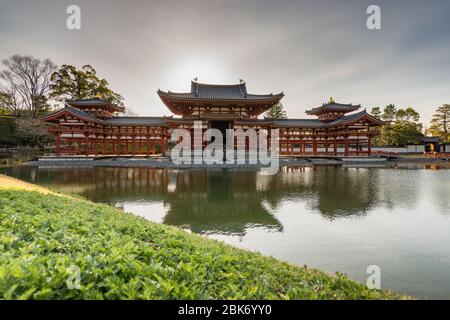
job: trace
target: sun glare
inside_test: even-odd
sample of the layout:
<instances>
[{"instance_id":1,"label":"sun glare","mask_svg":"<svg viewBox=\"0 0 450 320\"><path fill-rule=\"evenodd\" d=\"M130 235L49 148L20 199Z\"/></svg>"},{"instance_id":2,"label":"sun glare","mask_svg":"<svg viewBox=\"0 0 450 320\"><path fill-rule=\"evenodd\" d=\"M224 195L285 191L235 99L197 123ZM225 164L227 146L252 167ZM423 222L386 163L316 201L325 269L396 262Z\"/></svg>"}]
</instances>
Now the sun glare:
<instances>
[{"instance_id":1,"label":"sun glare","mask_svg":"<svg viewBox=\"0 0 450 320\"><path fill-rule=\"evenodd\" d=\"M164 72L164 88L173 91L183 91L190 90L189 86L190 80L197 78L199 82L223 84L236 83L239 81L239 75L233 75L227 70L231 69L220 60L205 56L195 56L195 57L175 59L172 61L179 61L167 66L167 72Z\"/></svg>"}]
</instances>

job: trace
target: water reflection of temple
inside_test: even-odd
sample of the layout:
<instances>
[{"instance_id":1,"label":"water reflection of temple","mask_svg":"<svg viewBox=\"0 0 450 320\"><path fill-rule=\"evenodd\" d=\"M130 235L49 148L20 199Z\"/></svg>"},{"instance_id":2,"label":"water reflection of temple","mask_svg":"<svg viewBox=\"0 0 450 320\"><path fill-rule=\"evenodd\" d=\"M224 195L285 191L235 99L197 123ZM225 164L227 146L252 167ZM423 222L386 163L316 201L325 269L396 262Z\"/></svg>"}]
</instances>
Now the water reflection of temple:
<instances>
[{"instance_id":1,"label":"water reflection of temple","mask_svg":"<svg viewBox=\"0 0 450 320\"><path fill-rule=\"evenodd\" d=\"M64 192L79 194L96 202L103 202L121 206L125 203L154 202L163 202L167 209L163 219L163 223L184 227L198 233L219 233L243 235L248 228L260 227L270 231L282 231L283 227L280 223L263 205L262 194L255 191L256 172L245 172L243 177L241 172L207 171L186 170L182 171L140 168L56 168L36 168L30 167L26 173L21 170L21 178L25 180L31 180L42 185L50 186Z\"/></svg>"},{"instance_id":2,"label":"water reflection of temple","mask_svg":"<svg viewBox=\"0 0 450 320\"><path fill-rule=\"evenodd\" d=\"M393 185L399 185L400 174L399 170L383 170L363 168L321 167L301 167L283 168L278 174L271 176L264 176L255 171L166 170L162 169L134 168L39 168L32 167L22 168L15 173L11 171L10 175L67 192L79 194L97 202L103 202L119 205L126 203L163 203L162 221L168 224L180 226L199 233L221 233L243 235L250 228L262 228L276 232L283 231L283 226L276 216L277 211L285 201L302 202L308 209L319 213L330 220L351 216L355 217L367 214L373 207L382 205L388 208L395 205L413 206L419 193L418 186L414 184L404 184L400 192L392 192L391 180Z\"/></svg>"},{"instance_id":3,"label":"water reflection of temple","mask_svg":"<svg viewBox=\"0 0 450 320\"><path fill-rule=\"evenodd\" d=\"M283 227L277 219L262 205L263 201L262 195L254 191L256 172L245 173L245 181L240 176L241 172L205 171L184 171L176 173L177 186L175 191L168 194L167 199L170 203L170 208L164 218L164 223L186 227L195 232L206 233L244 234L247 228L263 227L267 230L282 231Z\"/></svg>"}]
</instances>

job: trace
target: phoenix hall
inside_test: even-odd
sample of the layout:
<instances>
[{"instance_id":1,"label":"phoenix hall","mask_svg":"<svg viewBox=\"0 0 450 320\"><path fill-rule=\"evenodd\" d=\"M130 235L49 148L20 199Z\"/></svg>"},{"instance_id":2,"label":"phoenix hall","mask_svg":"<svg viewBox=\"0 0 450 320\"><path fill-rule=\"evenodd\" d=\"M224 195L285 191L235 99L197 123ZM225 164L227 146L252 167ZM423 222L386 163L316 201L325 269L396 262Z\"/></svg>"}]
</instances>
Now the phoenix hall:
<instances>
[{"instance_id":1,"label":"phoenix hall","mask_svg":"<svg viewBox=\"0 0 450 320\"><path fill-rule=\"evenodd\" d=\"M279 129L279 156L326 156L331 157L354 156L370 156L373 137L378 134L379 127L384 123L369 114L358 105L337 103L331 97L328 102L305 112L315 118L303 119L274 119L262 118L262 114L278 104L285 94L281 93L275 94L253 94L248 92L244 80L237 84L225 85L199 83L195 79L191 84L190 91L183 93L158 90L157 94L173 115L168 117L117 116L125 109L97 98L80 100L68 100L63 108L40 119L52 124L49 129L56 138L56 156L75 156L108 157L121 156L146 157L163 154L169 149L169 143L173 130L179 128L194 130L194 121L201 121L203 131L215 127L223 132L227 129L254 129L258 132L262 130Z\"/></svg>"}]
</instances>

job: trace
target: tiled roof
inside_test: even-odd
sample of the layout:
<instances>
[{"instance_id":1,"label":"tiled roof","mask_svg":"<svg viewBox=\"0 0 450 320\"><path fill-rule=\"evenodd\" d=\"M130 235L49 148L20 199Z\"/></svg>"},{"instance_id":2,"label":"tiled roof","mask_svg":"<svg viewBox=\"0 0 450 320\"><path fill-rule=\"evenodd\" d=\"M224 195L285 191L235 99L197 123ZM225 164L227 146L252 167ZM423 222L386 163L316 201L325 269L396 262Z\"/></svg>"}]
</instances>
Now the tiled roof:
<instances>
[{"instance_id":1,"label":"tiled roof","mask_svg":"<svg viewBox=\"0 0 450 320\"><path fill-rule=\"evenodd\" d=\"M215 99L224 100L261 100L275 98L280 98L284 96L282 92L278 94L267 94L263 95L249 94L247 92L245 81L238 84L225 85L213 84L204 84L193 81L191 84L191 92L179 93L172 92L170 91L166 92L159 90L157 94L162 95L171 96L176 98L189 99L208 99L217 100Z\"/></svg>"},{"instance_id":2,"label":"tiled roof","mask_svg":"<svg viewBox=\"0 0 450 320\"><path fill-rule=\"evenodd\" d=\"M333 101L330 102L322 105L322 106L311 109L306 111L307 114L316 114L325 111L346 111L344 112L354 111L360 108L361 106L362 105L345 104L337 103Z\"/></svg>"},{"instance_id":3,"label":"tiled roof","mask_svg":"<svg viewBox=\"0 0 450 320\"><path fill-rule=\"evenodd\" d=\"M278 127L297 127L314 128L318 128L322 127L325 123L320 121L316 119L277 119L275 120L274 121L274 125Z\"/></svg>"},{"instance_id":4,"label":"tiled roof","mask_svg":"<svg viewBox=\"0 0 450 320\"><path fill-rule=\"evenodd\" d=\"M347 115L330 122L323 122L317 119L280 119L274 120L274 126L279 127L283 127L312 128L327 128L351 122L359 119L364 116L368 117L381 124L383 122L380 120L375 118L366 112L366 110L356 113Z\"/></svg>"},{"instance_id":5,"label":"tiled roof","mask_svg":"<svg viewBox=\"0 0 450 320\"><path fill-rule=\"evenodd\" d=\"M55 118L56 117L60 114L66 111L76 116L86 119L91 120L98 123L102 123L102 120L89 113L80 110L67 105L65 107L47 115L39 118L40 119L46 121L50 121L50 120Z\"/></svg>"},{"instance_id":6,"label":"tiled roof","mask_svg":"<svg viewBox=\"0 0 450 320\"><path fill-rule=\"evenodd\" d=\"M163 126L167 124L166 120L172 118L160 117L114 117L106 119L102 119L98 118L91 114L72 107L67 105L63 108L53 113L41 118L44 120L56 115L61 112L66 111L82 118L88 119L101 124L106 125L130 125L159 126Z\"/></svg>"},{"instance_id":7,"label":"tiled roof","mask_svg":"<svg viewBox=\"0 0 450 320\"><path fill-rule=\"evenodd\" d=\"M81 99L71 100L67 100L67 104L77 106L98 106L107 105L111 104L106 101L98 98L92 98L90 99Z\"/></svg>"},{"instance_id":8,"label":"tiled roof","mask_svg":"<svg viewBox=\"0 0 450 320\"><path fill-rule=\"evenodd\" d=\"M422 143L439 143L440 140L439 137L430 136L426 136L421 139Z\"/></svg>"},{"instance_id":9,"label":"tiled roof","mask_svg":"<svg viewBox=\"0 0 450 320\"><path fill-rule=\"evenodd\" d=\"M75 114L85 118L89 118L95 120L97 120L102 121L93 115L87 112L85 112L76 108L74 108L70 106L66 105L65 108L67 110Z\"/></svg>"},{"instance_id":10,"label":"tiled roof","mask_svg":"<svg viewBox=\"0 0 450 320\"><path fill-rule=\"evenodd\" d=\"M67 100L66 103L72 106L94 106L92 107L99 106L97 107L107 106L112 108L118 111L123 111L124 108L116 105L117 104L110 103L105 100L97 98L92 98L90 99L85 99Z\"/></svg>"},{"instance_id":11,"label":"tiled roof","mask_svg":"<svg viewBox=\"0 0 450 320\"><path fill-rule=\"evenodd\" d=\"M105 125L106 124L115 125L145 125L162 126L166 124L166 118L162 117L114 117L104 120Z\"/></svg>"},{"instance_id":12,"label":"tiled roof","mask_svg":"<svg viewBox=\"0 0 450 320\"><path fill-rule=\"evenodd\" d=\"M366 110L363 110L363 111L347 115L335 120L328 123L326 123L326 127L330 127L354 121L364 116L368 117L381 124L384 122L380 120L375 118L366 112Z\"/></svg>"}]
</instances>

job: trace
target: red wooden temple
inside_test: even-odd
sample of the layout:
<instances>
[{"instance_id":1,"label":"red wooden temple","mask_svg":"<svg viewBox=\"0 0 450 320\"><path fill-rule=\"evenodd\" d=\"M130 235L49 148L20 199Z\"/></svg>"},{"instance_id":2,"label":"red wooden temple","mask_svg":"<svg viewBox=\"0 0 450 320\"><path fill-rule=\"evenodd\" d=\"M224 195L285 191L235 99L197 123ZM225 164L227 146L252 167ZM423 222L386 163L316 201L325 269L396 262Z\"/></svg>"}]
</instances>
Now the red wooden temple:
<instances>
[{"instance_id":1,"label":"red wooden temple","mask_svg":"<svg viewBox=\"0 0 450 320\"><path fill-rule=\"evenodd\" d=\"M360 105L335 103L332 99L327 103L305 112L317 118L303 119L268 119L259 117L265 112L281 101L284 93L259 95L248 93L245 82L229 85L204 84L192 80L190 92L180 93L157 90L161 100L174 115L169 117L140 117L118 116L117 113L124 112L123 108L99 99L73 100L67 101L65 107L40 119L53 124L49 129L56 137L56 156L74 155L99 156L146 156L162 154L168 149L171 134L175 128L185 128L194 131L194 121L201 121L203 131L209 128L226 129L249 129L262 130L279 129L279 155L298 156L370 156L372 139L377 133L382 121L373 117L364 110L358 112Z\"/></svg>"}]
</instances>

